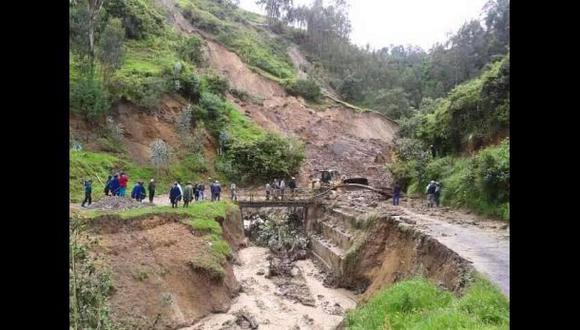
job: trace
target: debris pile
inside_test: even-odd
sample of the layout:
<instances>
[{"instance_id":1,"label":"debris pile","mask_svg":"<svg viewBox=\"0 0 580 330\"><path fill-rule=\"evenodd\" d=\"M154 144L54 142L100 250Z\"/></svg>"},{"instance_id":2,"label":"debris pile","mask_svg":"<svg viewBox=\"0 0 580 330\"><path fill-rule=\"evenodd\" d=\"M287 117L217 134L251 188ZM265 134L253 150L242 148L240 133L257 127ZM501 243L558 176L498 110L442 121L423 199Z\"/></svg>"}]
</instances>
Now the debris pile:
<instances>
[{"instance_id":1,"label":"debris pile","mask_svg":"<svg viewBox=\"0 0 580 330\"><path fill-rule=\"evenodd\" d=\"M150 203L141 203L133 199L125 197L115 196L106 196L98 201L93 203L86 208L92 209L111 210L122 210L150 206Z\"/></svg>"}]
</instances>

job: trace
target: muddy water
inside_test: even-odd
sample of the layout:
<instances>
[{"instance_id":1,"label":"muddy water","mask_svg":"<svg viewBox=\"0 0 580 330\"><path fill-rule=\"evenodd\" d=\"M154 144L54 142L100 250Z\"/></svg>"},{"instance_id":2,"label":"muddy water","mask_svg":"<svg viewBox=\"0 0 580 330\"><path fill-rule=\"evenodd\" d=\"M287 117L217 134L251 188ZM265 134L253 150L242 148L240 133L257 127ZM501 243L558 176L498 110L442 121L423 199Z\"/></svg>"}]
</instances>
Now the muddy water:
<instances>
[{"instance_id":1,"label":"muddy water","mask_svg":"<svg viewBox=\"0 0 580 330\"><path fill-rule=\"evenodd\" d=\"M262 275L256 275L260 270L267 274L269 262L266 258L269 253L268 249L259 247L249 247L238 252L241 265L234 267L234 272L243 289L239 296L234 299L232 306L227 313L209 315L193 326L184 329L192 330L211 329L244 329L236 323L236 313L243 310L245 315L252 317L258 324L260 329L274 329L278 330L293 329L334 329L342 320L346 311L354 308L356 304L352 293L343 289L332 289L324 287L319 272L315 267L311 260L301 260L295 264L303 276L303 281L314 301L314 306L308 306L280 295L281 291L275 283L275 278L269 279Z\"/></svg>"}]
</instances>

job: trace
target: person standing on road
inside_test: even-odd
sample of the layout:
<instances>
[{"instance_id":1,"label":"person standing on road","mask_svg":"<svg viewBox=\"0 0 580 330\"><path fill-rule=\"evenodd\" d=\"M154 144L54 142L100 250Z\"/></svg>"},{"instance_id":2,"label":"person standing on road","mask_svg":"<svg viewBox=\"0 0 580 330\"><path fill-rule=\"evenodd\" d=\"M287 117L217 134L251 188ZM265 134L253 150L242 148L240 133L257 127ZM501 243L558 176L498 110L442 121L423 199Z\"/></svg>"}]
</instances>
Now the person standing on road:
<instances>
[{"instance_id":1,"label":"person standing on road","mask_svg":"<svg viewBox=\"0 0 580 330\"><path fill-rule=\"evenodd\" d=\"M401 187L399 183L397 182L394 187L393 190L393 205L399 205L401 192Z\"/></svg>"},{"instance_id":2,"label":"person standing on road","mask_svg":"<svg viewBox=\"0 0 580 330\"><path fill-rule=\"evenodd\" d=\"M199 193L200 201L203 201L204 200L204 196L205 186L203 182L202 182L199 187Z\"/></svg>"},{"instance_id":3,"label":"person standing on road","mask_svg":"<svg viewBox=\"0 0 580 330\"><path fill-rule=\"evenodd\" d=\"M198 201L199 199L199 184L195 183L197 184L194 184L193 188L194 196L195 201Z\"/></svg>"},{"instance_id":4,"label":"person standing on road","mask_svg":"<svg viewBox=\"0 0 580 330\"><path fill-rule=\"evenodd\" d=\"M188 182L184 189L183 196L184 203L184 207L188 207L190 202L193 200L193 196L194 192L193 191L193 187L191 183L189 182Z\"/></svg>"},{"instance_id":5,"label":"person standing on road","mask_svg":"<svg viewBox=\"0 0 580 330\"><path fill-rule=\"evenodd\" d=\"M237 201L237 189L236 184L232 182L230 186L231 198L232 201Z\"/></svg>"},{"instance_id":6,"label":"person standing on road","mask_svg":"<svg viewBox=\"0 0 580 330\"><path fill-rule=\"evenodd\" d=\"M131 198L137 200L139 199L140 191L139 181L137 181L134 186L131 192Z\"/></svg>"},{"instance_id":7,"label":"person standing on road","mask_svg":"<svg viewBox=\"0 0 580 330\"><path fill-rule=\"evenodd\" d=\"M169 196L171 204L172 204L172 208L176 208L178 207L178 203L181 198L181 193L179 187L178 189L178 184L176 181L171 189Z\"/></svg>"},{"instance_id":8,"label":"person standing on road","mask_svg":"<svg viewBox=\"0 0 580 330\"><path fill-rule=\"evenodd\" d=\"M114 177L111 182L110 189L113 197L114 196L118 196L119 194L120 187L119 180L119 174L115 174Z\"/></svg>"},{"instance_id":9,"label":"person standing on road","mask_svg":"<svg viewBox=\"0 0 580 330\"><path fill-rule=\"evenodd\" d=\"M217 202L218 201L220 201L221 188L221 184L220 186L219 181L216 180L215 183L215 190L216 194L215 194Z\"/></svg>"},{"instance_id":10,"label":"person standing on road","mask_svg":"<svg viewBox=\"0 0 580 330\"><path fill-rule=\"evenodd\" d=\"M280 194L281 200L284 200L284 194L286 186L285 183L284 179L281 179L280 183L279 184Z\"/></svg>"},{"instance_id":11,"label":"person standing on road","mask_svg":"<svg viewBox=\"0 0 580 330\"><path fill-rule=\"evenodd\" d=\"M148 186L149 202L152 203L153 203L156 188L156 184L154 180L155 179L151 179L149 184Z\"/></svg>"},{"instance_id":12,"label":"person standing on road","mask_svg":"<svg viewBox=\"0 0 580 330\"><path fill-rule=\"evenodd\" d=\"M92 180L88 180L84 182L84 189L85 197L81 205L81 207L85 207L85 204L88 202L89 207L90 206L92 202L91 193L92 195Z\"/></svg>"},{"instance_id":13,"label":"person standing on road","mask_svg":"<svg viewBox=\"0 0 580 330\"><path fill-rule=\"evenodd\" d=\"M434 198L436 206L439 207L440 203L441 187L440 181L435 183L436 186L434 194Z\"/></svg>"},{"instance_id":14,"label":"person standing on road","mask_svg":"<svg viewBox=\"0 0 580 330\"><path fill-rule=\"evenodd\" d=\"M105 184L104 192L106 196L109 196L110 191L111 193L111 188L112 176L109 175L107 180Z\"/></svg>"},{"instance_id":15,"label":"person standing on road","mask_svg":"<svg viewBox=\"0 0 580 330\"><path fill-rule=\"evenodd\" d=\"M290 181L289 179L288 186L290 189L291 193L291 197L294 198L295 196L295 190L297 186L295 177L292 177Z\"/></svg>"},{"instance_id":16,"label":"person standing on road","mask_svg":"<svg viewBox=\"0 0 580 330\"><path fill-rule=\"evenodd\" d=\"M124 173L122 172L120 177L119 180L119 196L124 197L126 193L126 191L128 184L128 176Z\"/></svg>"},{"instance_id":17,"label":"person standing on road","mask_svg":"<svg viewBox=\"0 0 580 330\"><path fill-rule=\"evenodd\" d=\"M434 206L435 198L435 192L436 188L435 181L432 180L427 187L426 190L428 201L427 206L431 208Z\"/></svg>"},{"instance_id":18,"label":"person standing on road","mask_svg":"<svg viewBox=\"0 0 580 330\"><path fill-rule=\"evenodd\" d=\"M266 193L266 200L270 200L271 191L271 187L270 183L266 183L266 189L265 187Z\"/></svg>"}]
</instances>

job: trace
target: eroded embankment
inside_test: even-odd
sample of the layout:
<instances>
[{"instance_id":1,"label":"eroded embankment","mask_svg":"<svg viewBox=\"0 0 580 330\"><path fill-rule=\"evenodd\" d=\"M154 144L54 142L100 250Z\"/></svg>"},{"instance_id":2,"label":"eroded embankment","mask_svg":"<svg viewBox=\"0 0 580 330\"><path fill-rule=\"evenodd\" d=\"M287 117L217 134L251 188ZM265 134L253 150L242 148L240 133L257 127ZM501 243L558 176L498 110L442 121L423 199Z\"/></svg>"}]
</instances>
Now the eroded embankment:
<instances>
[{"instance_id":1,"label":"eroded embankment","mask_svg":"<svg viewBox=\"0 0 580 330\"><path fill-rule=\"evenodd\" d=\"M366 214L358 217L338 208L320 207L318 211L312 211L307 227L312 234L312 253L334 276L333 284L363 292L361 299L365 300L386 285L415 276L423 276L445 288L456 293L461 293L470 278L473 267L468 261L432 237L387 214Z\"/></svg>"},{"instance_id":2,"label":"eroded embankment","mask_svg":"<svg viewBox=\"0 0 580 330\"><path fill-rule=\"evenodd\" d=\"M229 309L232 298L238 294L240 286L233 273L232 267L229 261L221 262L211 257L215 252L211 245L216 243L207 233L191 228L187 216L174 214L143 215L137 218L123 219L112 215L102 216L91 221L87 233L99 240L98 246L93 252L99 255L111 272L114 291L110 299L112 319L128 328L141 329L149 328L158 329L174 329L190 325L212 312L223 312ZM239 218L239 211L235 209L224 218L215 219L221 224L224 239L235 249L243 244L243 233ZM216 267L222 267L223 276L216 276Z\"/></svg>"}]
</instances>

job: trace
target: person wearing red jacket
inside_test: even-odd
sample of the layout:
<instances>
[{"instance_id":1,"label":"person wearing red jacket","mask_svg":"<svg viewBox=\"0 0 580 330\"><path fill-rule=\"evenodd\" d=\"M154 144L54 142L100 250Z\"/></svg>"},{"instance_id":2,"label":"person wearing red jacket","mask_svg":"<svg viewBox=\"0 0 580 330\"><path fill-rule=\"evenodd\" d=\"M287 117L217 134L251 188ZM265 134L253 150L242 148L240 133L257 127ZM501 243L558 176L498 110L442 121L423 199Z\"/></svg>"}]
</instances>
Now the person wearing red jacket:
<instances>
[{"instance_id":1,"label":"person wearing red jacket","mask_svg":"<svg viewBox=\"0 0 580 330\"><path fill-rule=\"evenodd\" d=\"M125 195L128 183L128 177L125 173L121 173L121 177L119 179L119 185L120 187L119 192L119 196L124 197Z\"/></svg>"}]
</instances>

